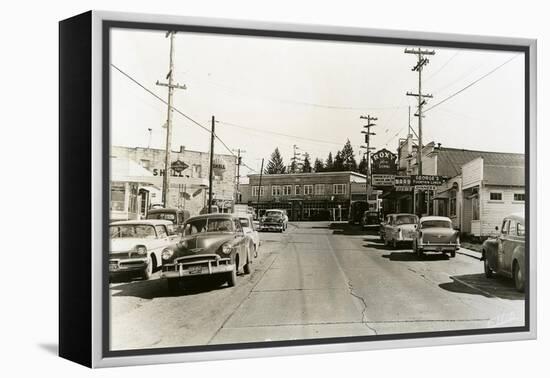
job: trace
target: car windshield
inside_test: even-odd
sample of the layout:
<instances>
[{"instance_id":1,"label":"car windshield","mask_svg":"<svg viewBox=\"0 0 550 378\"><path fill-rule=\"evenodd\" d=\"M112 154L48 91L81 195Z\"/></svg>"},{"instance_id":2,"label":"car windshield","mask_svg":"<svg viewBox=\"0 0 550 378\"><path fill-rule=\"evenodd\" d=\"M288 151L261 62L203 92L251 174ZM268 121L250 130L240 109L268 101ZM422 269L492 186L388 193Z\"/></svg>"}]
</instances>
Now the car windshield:
<instances>
[{"instance_id":1,"label":"car windshield","mask_svg":"<svg viewBox=\"0 0 550 378\"><path fill-rule=\"evenodd\" d=\"M184 233L186 235L192 235L201 233L212 232L233 232L234 230L233 223L231 219L225 218L206 218L194 220L185 224Z\"/></svg>"},{"instance_id":2,"label":"car windshield","mask_svg":"<svg viewBox=\"0 0 550 378\"><path fill-rule=\"evenodd\" d=\"M282 215L282 213L277 211L267 211L265 215L268 217L281 217Z\"/></svg>"},{"instance_id":3,"label":"car windshield","mask_svg":"<svg viewBox=\"0 0 550 378\"><path fill-rule=\"evenodd\" d=\"M240 223L242 227L250 227L250 223L248 219L246 218L239 218Z\"/></svg>"},{"instance_id":4,"label":"car windshield","mask_svg":"<svg viewBox=\"0 0 550 378\"><path fill-rule=\"evenodd\" d=\"M450 222L445 220L426 220L421 223L421 227L422 229L431 228L452 228Z\"/></svg>"},{"instance_id":5,"label":"car windshield","mask_svg":"<svg viewBox=\"0 0 550 378\"><path fill-rule=\"evenodd\" d=\"M417 217L413 215L400 215L402 216L397 216L396 220L396 224L398 225L409 224L413 224L417 223Z\"/></svg>"},{"instance_id":6,"label":"car windshield","mask_svg":"<svg viewBox=\"0 0 550 378\"><path fill-rule=\"evenodd\" d=\"M168 220L174 222L175 222L176 218L176 214L175 213L161 212L157 213L155 212L156 213L151 213L147 215L147 219L155 219Z\"/></svg>"},{"instance_id":7,"label":"car windshield","mask_svg":"<svg viewBox=\"0 0 550 378\"><path fill-rule=\"evenodd\" d=\"M110 228L110 235L111 239L120 238L141 238L152 239L156 238L155 228L151 225L111 225Z\"/></svg>"}]
</instances>

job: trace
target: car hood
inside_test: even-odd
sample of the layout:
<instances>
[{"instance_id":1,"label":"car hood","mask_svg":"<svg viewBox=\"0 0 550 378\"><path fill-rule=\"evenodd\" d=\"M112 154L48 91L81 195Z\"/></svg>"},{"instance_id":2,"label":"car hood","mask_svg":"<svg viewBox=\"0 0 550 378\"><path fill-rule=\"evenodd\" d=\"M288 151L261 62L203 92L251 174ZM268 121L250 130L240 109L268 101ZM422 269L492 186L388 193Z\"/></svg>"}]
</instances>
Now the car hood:
<instances>
[{"instance_id":1,"label":"car hood","mask_svg":"<svg viewBox=\"0 0 550 378\"><path fill-rule=\"evenodd\" d=\"M123 252L127 252L133 250L136 245L145 245L147 248L147 240L140 238L115 238L110 240L110 249L111 253Z\"/></svg>"},{"instance_id":2,"label":"car hood","mask_svg":"<svg viewBox=\"0 0 550 378\"><path fill-rule=\"evenodd\" d=\"M210 233L212 234L197 235L185 237L182 239L183 245L178 251L180 255L204 254L207 253L217 253L222 244L233 241L236 235L232 233Z\"/></svg>"},{"instance_id":3,"label":"car hood","mask_svg":"<svg viewBox=\"0 0 550 378\"><path fill-rule=\"evenodd\" d=\"M278 222L283 219L282 217L278 216L273 216L269 217L266 217L261 221L266 222Z\"/></svg>"}]
</instances>

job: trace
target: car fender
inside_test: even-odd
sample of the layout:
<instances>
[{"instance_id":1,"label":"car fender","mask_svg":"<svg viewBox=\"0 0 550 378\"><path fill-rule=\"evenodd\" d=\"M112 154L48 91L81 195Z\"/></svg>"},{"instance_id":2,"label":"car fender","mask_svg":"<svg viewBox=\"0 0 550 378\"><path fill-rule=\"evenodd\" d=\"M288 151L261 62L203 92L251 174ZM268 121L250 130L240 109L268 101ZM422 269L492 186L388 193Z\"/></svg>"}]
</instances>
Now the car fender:
<instances>
[{"instance_id":1,"label":"car fender","mask_svg":"<svg viewBox=\"0 0 550 378\"><path fill-rule=\"evenodd\" d=\"M515 260L519 263L521 271L525 273L524 264L524 245L517 245L514 249L512 253L512 265Z\"/></svg>"}]
</instances>

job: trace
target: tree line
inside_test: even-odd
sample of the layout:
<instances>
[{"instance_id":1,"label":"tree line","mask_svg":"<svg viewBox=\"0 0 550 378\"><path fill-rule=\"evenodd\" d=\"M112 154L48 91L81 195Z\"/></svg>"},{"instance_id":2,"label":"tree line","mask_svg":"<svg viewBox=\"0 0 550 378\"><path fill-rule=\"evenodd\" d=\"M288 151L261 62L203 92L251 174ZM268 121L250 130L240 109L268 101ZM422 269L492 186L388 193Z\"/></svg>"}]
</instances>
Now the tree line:
<instances>
[{"instance_id":1,"label":"tree line","mask_svg":"<svg viewBox=\"0 0 550 378\"><path fill-rule=\"evenodd\" d=\"M304 173L319 172L335 172L348 171L357 172L363 174L367 174L367 161L364 154L362 158L358 164L355 158L353 148L348 138L341 150L338 150L334 156L330 151L325 161L322 158L316 157L312 165L310 155L305 152L303 161L299 164L295 159L291 159L291 164L287 166L284 161L278 147L274 150L264 170L264 174Z\"/></svg>"}]
</instances>

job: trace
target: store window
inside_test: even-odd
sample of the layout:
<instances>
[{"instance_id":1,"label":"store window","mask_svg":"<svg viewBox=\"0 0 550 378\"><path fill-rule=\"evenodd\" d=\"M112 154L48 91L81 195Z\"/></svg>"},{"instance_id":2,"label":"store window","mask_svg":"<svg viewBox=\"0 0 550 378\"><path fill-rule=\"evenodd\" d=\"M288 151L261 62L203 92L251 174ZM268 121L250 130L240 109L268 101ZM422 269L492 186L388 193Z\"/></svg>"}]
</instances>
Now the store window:
<instances>
[{"instance_id":1,"label":"store window","mask_svg":"<svg viewBox=\"0 0 550 378\"><path fill-rule=\"evenodd\" d=\"M281 186L272 186L272 191L271 195L274 196L281 196Z\"/></svg>"},{"instance_id":2,"label":"store window","mask_svg":"<svg viewBox=\"0 0 550 378\"><path fill-rule=\"evenodd\" d=\"M346 194L346 184L333 184L333 194L338 195Z\"/></svg>"},{"instance_id":3,"label":"store window","mask_svg":"<svg viewBox=\"0 0 550 378\"><path fill-rule=\"evenodd\" d=\"M291 194L292 186L290 185L287 185L283 186L283 195L286 196L290 196Z\"/></svg>"},{"instance_id":4,"label":"store window","mask_svg":"<svg viewBox=\"0 0 550 378\"><path fill-rule=\"evenodd\" d=\"M490 200L493 201L502 201L502 192L490 192Z\"/></svg>"},{"instance_id":5,"label":"store window","mask_svg":"<svg viewBox=\"0 0 550 378\"><path fill-rule=\"evenodd\" d=\"M264 196L264 186L258 187L260 186L253 186L252 189L252 197L258 197L258 189L259 191L259 196L262 197Z\"/></svg>"},{"instance_id":6,"label":"store window","mask_svg":"<svg viewBox=\"0 0 550 378\"><path fill-rule=\"evenodd\" d=\"M111 192L110 211L125 211L125 187L124 183L112 183L111 188Z\"/></svg>"},{"instance_id":7,"label":"store window","mask_svg":"<svg viewBox=\"0 0 550 378\"><path fill-rule=\"evenodd\" d=\"M311 185L304 185L304 195L312 195L313 193L313 186Z\"/></svg>"},{"instance_id":8,"label":"store window","mask_svg":"<svg viewBox=\"0 0 550 378\"><path fill-rule=\"evenodd\" d=\"M523 193L514 193L514 201L525 201L525 194Z\"/></svg>"}]
</instances>

